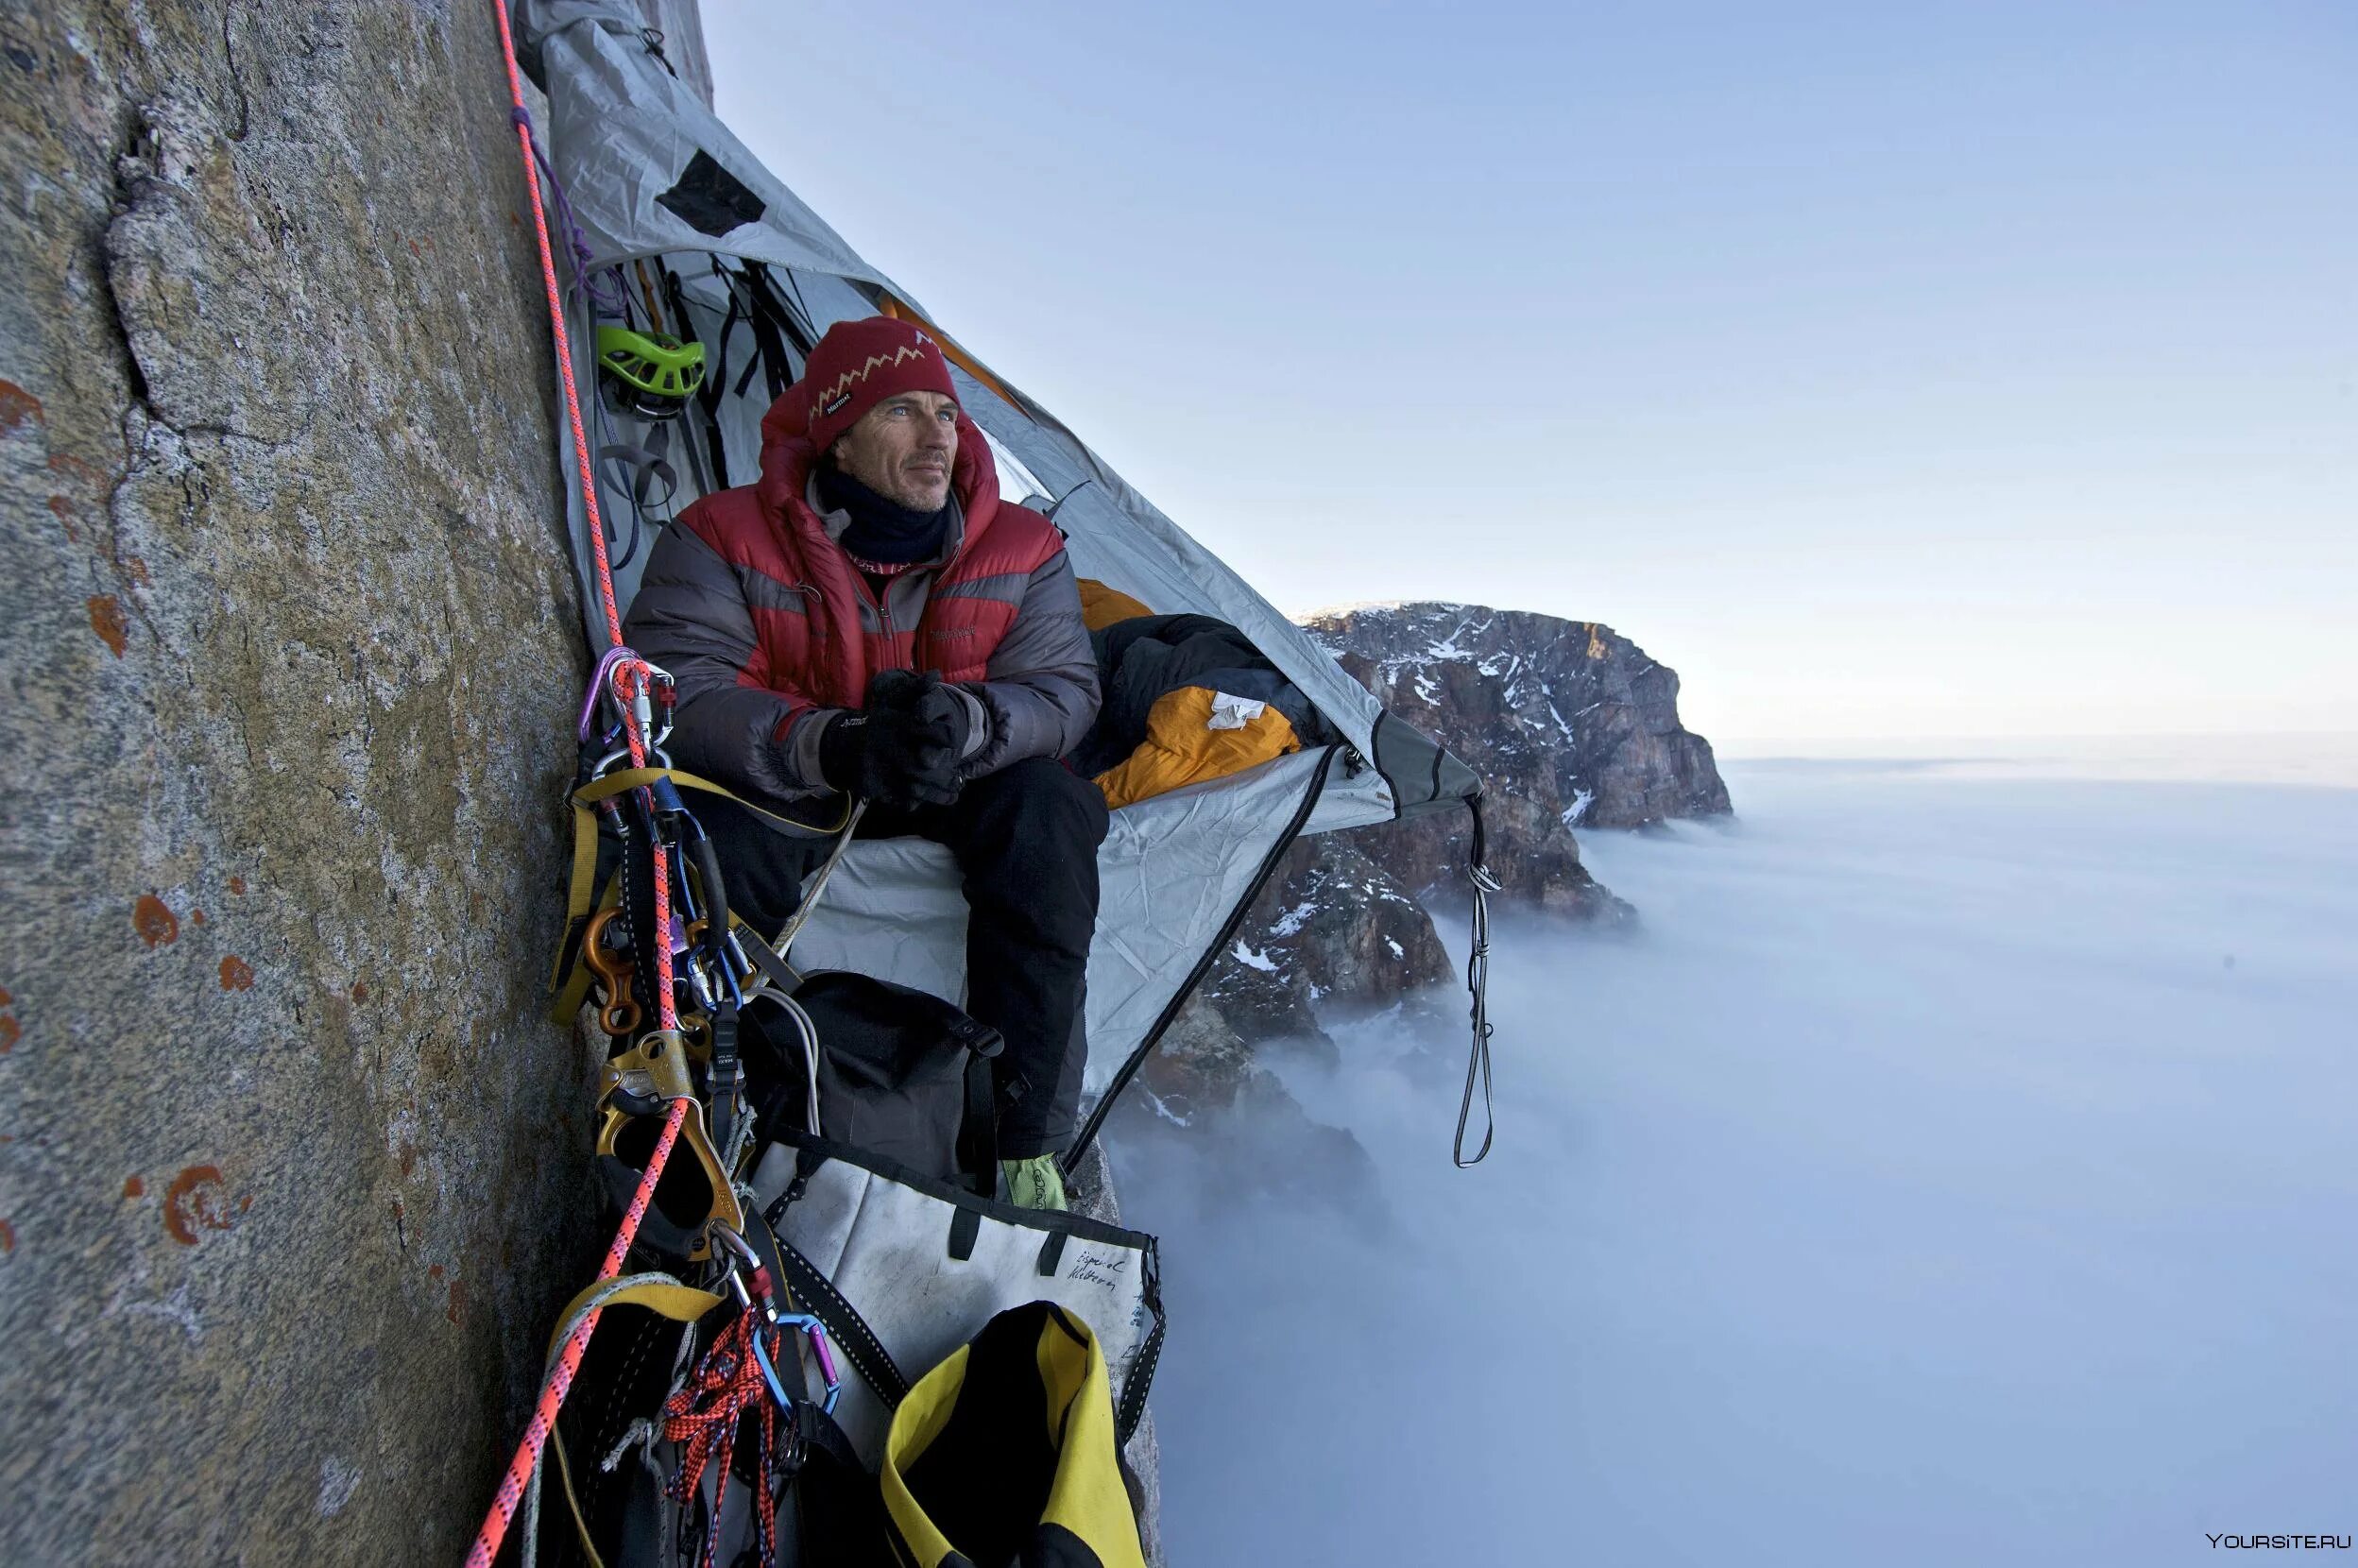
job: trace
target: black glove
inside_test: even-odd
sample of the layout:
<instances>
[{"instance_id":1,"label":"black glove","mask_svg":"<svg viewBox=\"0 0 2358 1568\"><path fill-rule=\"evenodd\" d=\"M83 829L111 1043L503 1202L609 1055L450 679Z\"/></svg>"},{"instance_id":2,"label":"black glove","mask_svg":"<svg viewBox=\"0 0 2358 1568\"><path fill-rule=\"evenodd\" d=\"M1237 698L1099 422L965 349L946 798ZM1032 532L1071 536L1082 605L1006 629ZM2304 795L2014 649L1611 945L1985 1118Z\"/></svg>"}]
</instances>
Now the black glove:
<instances>
[{"instance_id":1,"label":"black glove","mask_svg":"<svg viewBox=\"0 0 2358 1568\"><path fill-rule=\"evenodd\" d=\"M974 726L973 716L977 705L955 689L941 682L935 673L929 672L926 677L927 687L917 710L921 719L931 725L938 725L949 738L953 763L966 758Z\"/></svg>"},{"instance_id":2,"label":"black glove","mask_svg":"<svg viewBox=\"0 0 2358 1568\"><path fill-rule=\"evenodd\" d=\"M900 670L881 671L870 681L865 707L835 716L819 737L821 777L831 788L895 810L953 803L959 791L956 771L962 724L942 715L934 699L946 698L954 706L958 700L941 689L937 676Z\"/></svg>"}]
</instances>

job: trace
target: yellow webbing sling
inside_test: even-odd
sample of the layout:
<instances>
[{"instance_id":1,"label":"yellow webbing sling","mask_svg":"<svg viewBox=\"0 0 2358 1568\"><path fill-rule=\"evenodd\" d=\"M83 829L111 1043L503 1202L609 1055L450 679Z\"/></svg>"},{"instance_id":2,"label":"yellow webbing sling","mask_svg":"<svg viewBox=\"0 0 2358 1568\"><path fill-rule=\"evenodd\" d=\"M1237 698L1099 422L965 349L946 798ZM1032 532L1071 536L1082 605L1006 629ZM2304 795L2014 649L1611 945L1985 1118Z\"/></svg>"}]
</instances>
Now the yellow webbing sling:
<instances>
[{"instance_id":1,"label":"yellow webbing sling","mask_svg":"<svg viewBox=\"0 0 2358 1568\"><path fill-rule=\"evenodd\" d=\"M577 1321L593 1309L602 1311L617 1306L640 1306L675 1322L692 1323L724 1302L720 1295L683 1285L668 1274L652 1272L595 1282L577 1294L560 1315L548 1353L553 1365ZM555 1452L561 1489L577 1531L577 1540L591 1568L604 1568L604 1561L595 1548L573 1483L569 1458L561 1438L553 1429L548 1439Z\"/></svg>"},{"instance_id":2,"label":"yellow webbing sling","mask_svg":"<svg viewBox=\"0 0 2358 1568\"><path fill-rule=\"evenodd\" d=\"M613 878L601 884L597 879L598 830L595 808L603 801L666 778L678 788L716 796L740 807L780 834L796 838L832 838L849 823L853 802L846 796L842 818L830 827L812 826L757 806L713 781L671 767L624 769L595 778L571 794L573 837L565 929L548 986L555 997L550 1015L556 1023L570 1025L578 1014L593 979L581 958L581 941L592 912L619 902L620 889Z\"/></svg>"}]
</instances>

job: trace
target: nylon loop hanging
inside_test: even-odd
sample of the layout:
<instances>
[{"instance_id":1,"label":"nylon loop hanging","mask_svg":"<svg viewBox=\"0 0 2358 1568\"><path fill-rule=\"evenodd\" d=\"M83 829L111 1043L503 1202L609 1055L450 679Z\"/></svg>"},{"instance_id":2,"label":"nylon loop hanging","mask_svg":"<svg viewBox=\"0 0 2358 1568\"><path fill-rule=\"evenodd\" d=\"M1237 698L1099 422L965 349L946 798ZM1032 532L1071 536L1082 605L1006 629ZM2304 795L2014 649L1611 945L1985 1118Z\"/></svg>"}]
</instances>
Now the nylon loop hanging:
<instances>
[{"instance_id":1,"label":"nylon loop hanging","mask_svg":"<svg viewBox=\"0 0 2358 1568\"><path fill-rule=\"evenodd\" d=\"M1487 1016L1487 986L1490 937L1488 896L1503 887L1486 866L1486 844L1478 795L1466 797L1473 823L1469 864L1472 906L1467 983L1470 996L1471 1038L1466 1076L1453 1140L1453 1163L1461 1169L1479 1163L1490 1151L1495 1134L1491 1050L1492 1027ZM1480 1092L1484 1120L1480 1145L1470 1156L1464 1150L1477 1086Z\"/></svg>"}]
</instances>

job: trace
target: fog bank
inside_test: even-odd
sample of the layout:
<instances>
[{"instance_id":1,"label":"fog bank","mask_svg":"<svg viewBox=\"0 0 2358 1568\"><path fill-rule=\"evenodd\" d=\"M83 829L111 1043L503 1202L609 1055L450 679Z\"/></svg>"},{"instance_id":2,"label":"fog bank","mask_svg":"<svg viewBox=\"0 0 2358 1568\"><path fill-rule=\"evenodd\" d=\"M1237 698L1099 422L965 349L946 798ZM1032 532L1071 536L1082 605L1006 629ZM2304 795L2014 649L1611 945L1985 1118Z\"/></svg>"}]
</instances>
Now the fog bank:
<instances>
[{"instance_id":1,"label":"fog bank","mask_svg":"<svg viewBox=\"0 0 2358 1568\"><path fill-rule=\"evenodd\" d=\"M1157 1387L1168 1536L1175 1562L2064 1563L2194 1561L2211 1532L2321 1532L2358 1526L2358 1165L2350 1141L2358 1094L2358 792L2252 785L2056 781L1917 764L1791 760L1731 766L1741 823L1652 837L1584 835L1590 864L1645 913L1641 936L1610 942L1535 923L1502 925L1495 970L1499 1099L1498 1151L1469 1173L1446 1158L1463 1040L1393 1019L1341 1030L1341 1067L1273 1058L1312 1116L1350 1132L1370 1158L1343 1162L1273 1120L1118 1141L1130 1216L1164 1236L1172 1338Z\"/></svg>"}]
</instances>

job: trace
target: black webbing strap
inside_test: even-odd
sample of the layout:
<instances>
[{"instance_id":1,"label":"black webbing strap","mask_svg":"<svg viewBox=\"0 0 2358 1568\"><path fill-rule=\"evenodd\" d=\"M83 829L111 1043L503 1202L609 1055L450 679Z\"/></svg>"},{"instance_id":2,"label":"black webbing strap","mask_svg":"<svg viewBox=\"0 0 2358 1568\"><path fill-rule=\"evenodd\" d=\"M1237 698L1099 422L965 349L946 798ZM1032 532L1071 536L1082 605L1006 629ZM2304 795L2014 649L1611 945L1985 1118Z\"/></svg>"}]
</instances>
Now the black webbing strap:
<instances>
[{"instance_id":1,"label":"black webbing strap","mask_svg":"<svg viewBox=\"0 0 2358 1568\"><path fill-rule=\"evenodd\" d=\"M965 1071L965 1106L956 1144L956 1160L972 1191L982 1198L996 1196L998 1170L997 1112L994 1065L990 1056L969 1051Z\"/></svg>"},{"instance_id":2,"label":"black webbing strap","mask_svg":"<svg viewBox=\"0 0 2358 1568\"><path fill-rule=\"evenodd\" d=\"M749 304L749 319L755 334L758 356L769 389L771 401L775 401L791 383L791 362L785 349L788 337L803 337L777 295L765 264L746 261L743 267Z\"/></svg>"},{"instance_id":3,"label":"black webbing strap","mask_svg":"<svg viewBox=\"0 0 2358 1568\"><path fill-rule=\"evenodd\" d=\"M820 1319L837 1346L888 1407L895 1408L906 1398L911 1386L863 1318L797 1248L780 1238L779 1249L787 1284L805 1309Z\"/></svg>"},{"instance_id":4,"label":"black webbing strap","mask_svg":"<svg viewBox=\"0 0 2358 1568\"><path fill-rule=\"evenodd\" d=\"M962 1262L971 1259L980 1234L981 1215L962 1205L953 1207L947 1250L948 1257Z\"/></svg>"},{"instance_id":5,"label":"black webbing strap","mask_svg":"<svg viewBox=\"0 0 2358 1568\"><path fill-rule=\"evenodd\" d=\"M1143 1419L1147 1399L1164 1344L1166 1322L1159 1292L1159 1249L1151 1240L1143 1252L1142 1303L1153 1316L1153 1327L1125 1376L1116 1412L1118 1444L1126 1445Z\"/></svg>"},{"instance_id":6,"label":"black webbing strap","mask_svg":"<svg viewBox=\"0 0 2358 1568\"><path fill-rule=\"evenodd\" d=\"M823 1454L851 1475L865 1476L867 1469L839 1424L818 1403L797 1399L795 1403L795 1418L796 1436L804 1448Z\"/></svg>"},{"instance_id":7,"label":"black webbing strap","mask_svg":"<svg viewBox=\"0 0 2358 1568\"><path fill-rule=\"evenodd\" d=\"M683 847L691 852L703 896L704 943L709 957L712 975L721 980L721 990L709 1017L709 1134L714 1150L725 1160L728 1158L737 1113L742 1101L743 1082L738 1046L739 1004L736 993L728 988L730 919L725 882L715 846L692 815L682 810L678 821L693 834L683 831Z\"/></svg>"},{"instance_id":8,"label":"black webbing strap","mask_svg":"<svg viewBox=\"0 0 2358 1568\"><path fill-rule=\"evenodd\" d=\"M712 473L704 493L728 489L728 442L722 435L722 393L728 383L728 335L743 315L733 287L728 292L728 314L722 315L722 330L712 335L712 352L705 368L705 384L695 389L695 408L705 420L705 455L712 458ZM689 292L675 270L662 268L662 293L672 303L672 318L681 325L681 337L689 337ZM712 269L726 283L718 257L713 257ZM691 441L683 444L693 453L696 444Z\"/></svg>"},{"instance_id":9,"label":"black webbing strap","mask_svg":"<svg viewBox=\"0 0 2358 1568\"><path fill-rule=\"evenodd\" d=\"M744 264L745 273L752 286L754 302L758 310L768 315L787 340L806 358L815 346L816 333L804 313L788 304L766 263L749 260Z\"/></svg>"},{"instance_id":10,"label":"black webbing strap","mask_svg":"<svg viewBox=\"0 0 2358 1568\"><path fill-rule=\"evenodd\" d=\"M635 790L615 801L615 810L607 820L620 844L615 873L620 886L620 899L634 955L649 955L634 964L630 984L645 1018L659 1017L655 954L653 857L649 847L655 840L655 824L642 792Z\"/></svg>"},{"instance_id":11,"label":"black webbing strap","mask_svg":"<svg viewBox=\"0 0 2358 1568\"><path fill-rule=\"evenodd\" d=\"M776 1230L783 1214L801 1192L825 1157L807 1148L797 1150L797 1174L785 1192L763 1214L777 1240L780 1265L787 1286L803 1309L819 1318L834 1341L889 1409L896 1408L907 1396L911 1386L864 1319L816 1267Z\"/></svg>"},{"instance_id":12,"label":"black webbing strap","mask_svg":"<svg viewBox=\"0 0 2358 1568\"><path fill-rule=\"evenodd\" d=\"M740 920L735 923L739 937L739 945L745 956L763 975L780 994L790 996L799 989L802 979L752 927Z\"/></svg>"},{"instance_id":13,"label":"black webbing strap","mask_svg":"<svg viewBox=\"0 0 2358 1568\"><path fill-rule=\"evenodd\" d=\"M729 487L726 441L718 412L726 385L731 332L744 315L737 293L716 257L711 263L713 272L723 282L728 294L728 305L714 338L706 378L694 396L705 425L708 453L711 464L711 490L716 491ZM666 271L666 285L676 315L684 321L687 317L684 288L676 273Z\"/></svg>"}]
</instances>

